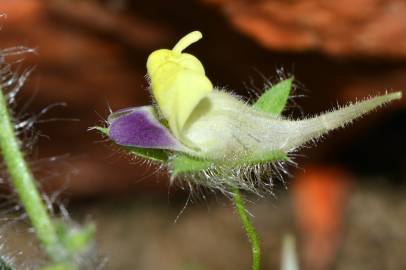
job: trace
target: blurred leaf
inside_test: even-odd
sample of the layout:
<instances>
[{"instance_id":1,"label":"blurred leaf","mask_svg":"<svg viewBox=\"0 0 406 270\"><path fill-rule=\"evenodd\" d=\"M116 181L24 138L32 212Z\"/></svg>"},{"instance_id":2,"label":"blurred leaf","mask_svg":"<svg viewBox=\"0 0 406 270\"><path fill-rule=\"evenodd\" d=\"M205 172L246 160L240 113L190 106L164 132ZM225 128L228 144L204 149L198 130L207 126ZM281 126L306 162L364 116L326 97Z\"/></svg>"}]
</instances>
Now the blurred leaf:
<instances>
[{"instance_id":1,"label":"blurred leaf","mask_svg":"<svg viewBox=\"0 0 406 270\"><path fill-rule=\"evenodd\" d=\"M277 116L282 112L286 105L292 86L294 78L292 77L281 81L275 85L267 89L258 99L253 105L254 108L260 111L268 113L272 115Z\"/></svg>"},{"instance_id":2,"label":"blurred leaf","mask_svg":"<svg viewBox=\"0 0 406 270\"><path fill-rule=\"evenodd\" d=\"M108 134L108 129L107 127L103 127L95 126L96 127L92 127L87 130L96 130L100 132L104 135L107 136Z\"/></svg>"},{"instance_id":3,"label":"blurred leaf","mask_svg":"<svg viewBox=\"0 0 406 270\"><path fill-rule=\"evenodd\" d=\"M0 270L14 270L14 269L10 264L6 262L6 259L2 256L0 256Z\"/></svg>"},{"instance_id":4,"label":"blurred leaf","mask_svg":"<svg viewBox=\"0 0 406 270\"><path fill-rule=\"evenodd\" d=\"M65 236L64 243L63 243L66 249L71 252L77 252L82 250L86 248L90 243L91 242L95 232L95 226L92 224L88 224L83 228L79 230L75 230L70 232Z\"/></svg>"},{"instance_id":5,"label":"blurred leaf","mask_svg":"<svg viewBox=\"0 0 406 270\"><path fill-rule=\"evenodd\" d=\"M58 259L58 262L64 262L60 264L56 264L48 266L44 269L51 270L68 269L72 270L77 268L71 267L71 263L73 263L76 255L87 251L91 244L94 236L95 230L95 226L92 224L87 224L86 226L80 227L76 225L68 223L64 223L64 220L60 220L54 224L56 224L56 229L59 240L60 246L61 258L63 259Z\"/></svg>"}]
</instances>

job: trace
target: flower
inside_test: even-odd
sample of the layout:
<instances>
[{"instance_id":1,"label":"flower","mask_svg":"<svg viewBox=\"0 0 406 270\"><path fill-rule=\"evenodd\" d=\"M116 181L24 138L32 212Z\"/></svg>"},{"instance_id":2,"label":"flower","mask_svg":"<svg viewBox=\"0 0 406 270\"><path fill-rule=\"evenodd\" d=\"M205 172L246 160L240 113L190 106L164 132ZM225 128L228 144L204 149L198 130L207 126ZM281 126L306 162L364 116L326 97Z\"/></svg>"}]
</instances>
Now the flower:
<instances>
[{"instance_id":1,"label":"flower","mask_svg":"<svg viewBox=\"0 0 406 270\"><path fill-rule=\"evenodd\" d=\"M147 68L151 83L152 93L163 115L168 121L171 131L178 137L182 137L182 130L189 117L201 100L205 98L209 93L213 91L213 86L209 79L205 76L205 71L203 65L197 58L192 55L181 52L191 44L202 38L202 34L198 31L194 31L182 38L175 46L172 50L164 49L157 50L150 54L147 61Z\"/></svg>"},{"instance_id":2,"label":"flower","mask_svg":"<svg viewBox=\"0 0 406 270\"><path fill-rule=\"evenodd\" d=\"M356 118L390 101L401 98L401 91L374 97L312 117L296 120L290 119L280 116L286 104L292 84L292 78L282 81L266 91L253 105L249 104L231 93L214 87L205 74L204 66L195 56L182 52L190 45L203 37L200 32L194 31L182 38L172 50L162 49L152 52L147 61L147 68L152 93L157 105L129 108L112 113L108 119L108 126L105 132L111 140L136 155L163 163L169 167L173 177L180 174L202 172L209 177L198 182L213 187L224 187L228 185L237 185L241 188L250 189L256 185L250 180L232 180L241 175L241 168L258 168L257 165L288 161L288 155L308 142L313 141L332 130L342 127ZM242 173L244 177L251 174L252 170L247 173Z\"/></svg>"}]
</instances>

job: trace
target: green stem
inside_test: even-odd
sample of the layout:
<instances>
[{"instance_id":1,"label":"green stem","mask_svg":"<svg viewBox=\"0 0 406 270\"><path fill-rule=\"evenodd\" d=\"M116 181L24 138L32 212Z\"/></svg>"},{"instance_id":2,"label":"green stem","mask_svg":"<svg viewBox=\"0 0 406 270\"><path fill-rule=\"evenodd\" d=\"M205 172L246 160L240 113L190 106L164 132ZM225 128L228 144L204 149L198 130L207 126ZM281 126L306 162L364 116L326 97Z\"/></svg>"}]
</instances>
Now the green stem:
<instances>
[{"instance_id":1,"label":"green stem","mask_svg":"<svg viewBox=\"0 0 406 270\"><path fill-rule=\"evenodd\" d=\"M250 243L251 243L252 257L252 270L259 270L260 266L260 250L259 241L255 229L251 223L246 211L243 200L241 196L238 188L233 188L232 196L233 200L235 206L239 217L247 235Z\"/></svg>"},{"instance_id":2,"label":"green stem","mask_svg":"<svg viewBox=\"0 0 406 270\"><path fill-rule=\"evenodd\" d=\"M58 243L58 237L54 225L51 220L35 184L33 177L26 163L20 150L19 143L14 131L14 129L9 115L5 98L1 89L0 90L0 151L1 153L13 186L30 220L38 238L48 254L52 259L56 260L55 256Z\"/></svg>"}]
</instances>

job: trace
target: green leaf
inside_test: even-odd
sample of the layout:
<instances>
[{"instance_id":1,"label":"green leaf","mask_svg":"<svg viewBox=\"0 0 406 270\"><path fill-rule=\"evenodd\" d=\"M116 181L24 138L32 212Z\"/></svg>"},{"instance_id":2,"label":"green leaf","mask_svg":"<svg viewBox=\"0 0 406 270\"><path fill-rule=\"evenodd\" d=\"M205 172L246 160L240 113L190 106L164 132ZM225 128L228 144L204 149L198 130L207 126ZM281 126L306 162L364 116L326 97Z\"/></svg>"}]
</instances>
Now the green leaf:
<instances>
[{"instance_id":1,"label":"green leaf","mask_svg":"<svg viewBox=\"0 0 406 270\"><path fill-rule=\"evenodd\" d=\"M267 89L259 98L253 105L254 108L260 111L269 113L270 114L276 116L280 115L286 105L292 86L294 78L292 77L281 81L275 85Z\"/></svg>"},{"instance_id":2,"label":"green leaf","mask_svg":"<svg viewBox=\"0 0 406 270\"><path fill-rule=\"evenodd\" d=\"M108 134L108 129L107 127L103 127L95 126L96 127L92 127L87 130L96 130L100 132L104 135L107 136Z\"/></svg>"},{"instance_id":3,"label":"green leaf","mask_svg":"<svg viewBox=\"0 0 406 270\"><path fill-rule=\"evenodd\" d=\"M159 149L146 148L128 147L121 146L121 148L129 154L132 155L157 162L163 162L161 163L167 162L168 158L168 155L165 150ZM105 136L108 136L108 128L104 127L100 127L96 126L97 127L93 127L90 129L96 130L100 132Z\"/></svg>"},{"instance_id":4,"label":"green leaf","mask_svg":"<svg viewBox=\"0 0 406 270\"><path fill-rule=\"evenodd\" d=\"M78 228L79 227L72 227L66 224L59 220L56 224L57 233L61 244L65 251L70 255L67 256L74 256L78 252L80 252L88 247L92 241L96 229L93 224L87 224L86 226Z\"/></svg>"},{"instance_id":5,"label":"green leaf","mask_svg":"<svg viewBox=\"0 0 406 270\"><path fill-rule=\"evenodd\" d=\"M227 168L231 170L236 167L247 165L252 165L280 160L286 160L287 158L286 153L282 151L272 151L256 157L246 157L232 163L222 163L218 161L206 160L179 153L173 156L172 157L170 162L168 163L169 155L166 151L159 149L153 149L129 147L121 147L129 154L161 163L167 163L171 172L173 178L180 174L193 173L205 170L214 164ZM105 130L96 128L103 132Z\"/></svg>"},{"instance_id":6,"label":"green leaf","mask_svg":"<svg viewBox=\"0 0 406 270\"><path fill-rule=\"evenodd\" d=\"M192 157L187 155L181 154L176 154L172 159L169 165L171 173L172 173L172 177L175 177L180 174L186 173L190 173L194 172L201 171L208 168L212 165L212 162L208 160L205 160Z\"/></svg>"},{"instance_id":7,"label":"green leaf","mask_svg":"<svg viewBox=\"0 0 406 270\"><path fill-rule=\"evenodd\" d=\"M77 252L82 250L88 247L89 243L92 241L95 231L95 226L92 224L88 224L83 228L79 230L75 231L73 231L67 234L64 240L64 245L67 250L71 252Z\"/></svg>"}]
</instances>

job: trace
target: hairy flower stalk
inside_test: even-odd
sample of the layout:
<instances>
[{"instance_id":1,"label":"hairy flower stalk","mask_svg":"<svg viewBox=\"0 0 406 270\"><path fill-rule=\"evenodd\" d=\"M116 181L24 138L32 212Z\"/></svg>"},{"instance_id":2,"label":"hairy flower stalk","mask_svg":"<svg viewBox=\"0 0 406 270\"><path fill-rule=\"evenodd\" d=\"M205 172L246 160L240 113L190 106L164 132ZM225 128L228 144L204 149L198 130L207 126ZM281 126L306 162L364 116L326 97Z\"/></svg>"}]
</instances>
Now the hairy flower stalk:
<instances>
[{"instance_id":1,"label":"hairy flower stalk","mask_svg":"<svg viewBox=\"0 0 406 270\"><path fill-rule=\"evenodd\" d=\"M55 228L48 214L45 206L37 189L32 175L28 167L20 150L18 140L15 135L12 123L9 115L5 98L1 88L0 91L0 147L1 153L15 191L18 195L21 202L34 228L38 238L45 249L50 256L55 254L54 250L58 245L58 239Z\"/></svg>"},{"instance_id":2,"label":"hairy flower stalk","mask_svg":"<svg viewBox=\"0 0 406 270\"><path fill-rule=\"evenodd\" d=\"M19 132L26 128L32 127L32 120L25 120L15 123L9 112L9 108L15 101L16 96L23 85L30 71L24 72L20 75L13 72L10 64L6 63L5 58L10 55L13 56L31 51L20 46L20 48L0 50L0 158L9 176L12 188L17 195L20 202L33 228L36 235L50 262L49 269L60 269L73 270L87 262L83 258L91 257L89 252L95 227L90 224L84 227L81 227L70 220L65 219L57 220L52 219L42 198L37 188L35 180L27 163L24 158L23 151L24 142L18 140ZM0 260L0 269L4 268L3 264L8 262Z\"/></svg>"},{"instance_id":3,"label":"hairy flower stalk","mask_svg":"<svg viewBox=\"0 0 406 270\"><path fill-rule=\"evenodd\" d=\"M272 180L264 184L260 177L272 169L290 161L289 155L307 143L314 141L331 131L344 126L359 117L386 103L401 98L401 91L374 97L315 116L303 119L289 119L281 116L288 99L292 85L292 78L284 80L268 89L253 104L249 104L233 94L213 86L207 77L202 63L195 56L183 52L187 47L202 38L202 34L195 30L184 37L172 49L160 49L151 53L147 61L147 71L153 98L157 104L153 106L146 106L123 109L113 113L108 117L107 126L97 128L130 154L159 163L168 168L172 180L181 175L188 185L198 184L221 191L233 197L238 213L253 247L253 269L259 269L259 247L255 232L246 215L239 191L241 189L258 193L258 187L272 187Z\"/></svg>"}]
</instances>

